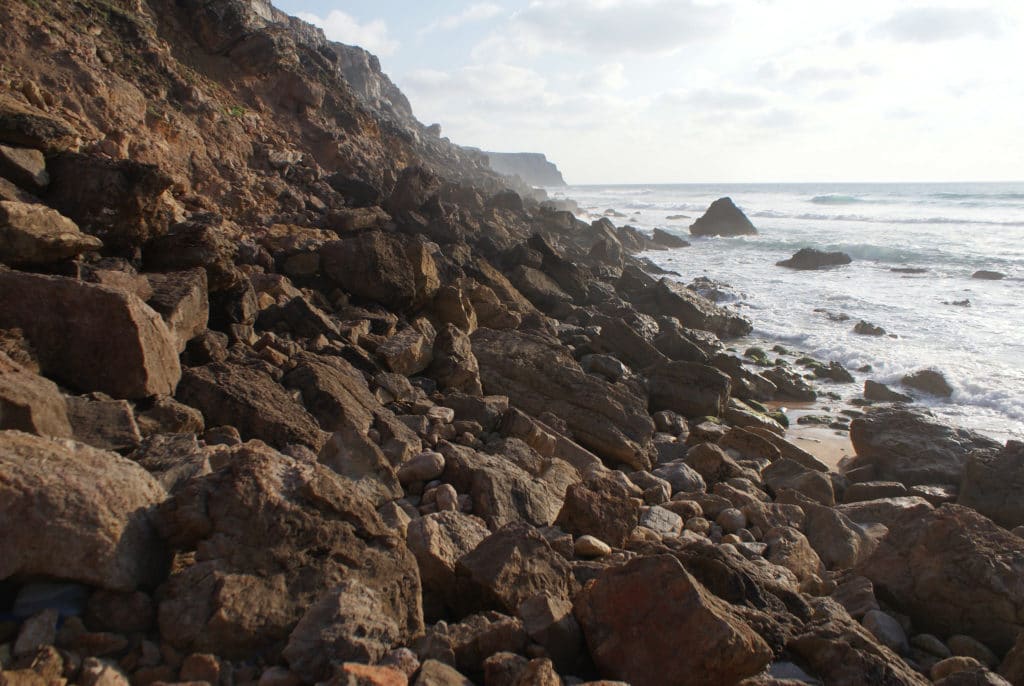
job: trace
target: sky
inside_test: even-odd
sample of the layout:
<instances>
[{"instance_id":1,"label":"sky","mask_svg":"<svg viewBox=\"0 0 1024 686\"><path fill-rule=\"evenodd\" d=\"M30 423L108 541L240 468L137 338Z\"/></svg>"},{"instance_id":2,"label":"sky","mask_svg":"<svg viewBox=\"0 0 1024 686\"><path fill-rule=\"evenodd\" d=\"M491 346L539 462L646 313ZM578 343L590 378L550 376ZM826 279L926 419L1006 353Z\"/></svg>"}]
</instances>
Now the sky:
<instances>
[{"instance_id":1,"label":"sky","mask_svg":"<svg viewBox=\"0 0 1024 686\"><path fill-rule=\"evenodd\" d=\"M331 40L362 46L379 56L384 70L407 95L419 120L438 124L452 141L493 151L546 153L571 184L725 182L900 181L1024 181L1024 3L1019 0L960 1L808 0L515 0L403 2L396 0L274 0L277 7L321 26Z\"/></svg>"}]
</instances>

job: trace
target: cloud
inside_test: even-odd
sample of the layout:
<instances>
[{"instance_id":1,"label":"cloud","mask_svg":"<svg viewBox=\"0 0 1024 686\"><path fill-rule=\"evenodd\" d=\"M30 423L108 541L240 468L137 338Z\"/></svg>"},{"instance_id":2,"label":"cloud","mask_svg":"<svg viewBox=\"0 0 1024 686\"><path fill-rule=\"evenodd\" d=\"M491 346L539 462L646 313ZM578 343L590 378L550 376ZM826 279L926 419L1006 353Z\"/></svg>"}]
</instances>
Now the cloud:
<instances>
[{"instance_id":1,"label":"cloud","mask_svg":"<svg viewBox=\"0 0 1024 686\"><path fill-rule=\"evenodd\" d=\"M532 0L526 8L514 13L509 23L483 40L472 52L475 57L511 57L525 54L533 56L549 52L587 52L605 55L618 54L649 54L660 55L676 53L688 44L708 39L724 31L727 27L732 12L726 5L711 5L690 0Z\"/></svg>"},{"instance_id":2,"label":"cloud","mask_svg":"<svg viewBox=\"0 0 1024 686\"><path fill-rule=\"evenodd\" d=\"M367 23L363 24L353 17L339 10L333 10L324 18L311 13L297 13L298 17L323 29L328 39L336 42L359 46L379 56L388 56L394 54L399 47L399 43L390 37L387 26L383 20L373 20Z\"/></svg>"},{"instance_id":3,"label":"cloud","mask_svg":"<svg viewBox=\"0 0 1024 686\"><path fill-rule=\"evenodd\" d=\"M931 43L977 36L988 38L998 37L1002 32L1002 21L991 9L920 7L899 11L876 27L875 34L898 41L921 43Z\"/></svg>"},{"instance_id":4,"label":"cloud","mask_svg":"<svg viewBox=\"0 0 1024 686\"><path fill-rule=\"evenodd\" d=\"M675 91L664 93L660 99L663 104L671 107L682 106L702 111L711 110L719 111L752 110L760 108L766 104L766 98L758 93L747 91L702 88L683 92Z\"/></svg>"},{"instance_id":5,"label":"cloud","mask_svg":"<svg viewBox=\"0 0 1024 686\"><path fill-rule=\"evenodd\" d=\"M427 25L418 31L419 36L439 30L453 30L466 24L490 19L502 13L504 9L499 5L485 2L473 4L458 14L446 16Z\"/></svg>"}]
</instances>

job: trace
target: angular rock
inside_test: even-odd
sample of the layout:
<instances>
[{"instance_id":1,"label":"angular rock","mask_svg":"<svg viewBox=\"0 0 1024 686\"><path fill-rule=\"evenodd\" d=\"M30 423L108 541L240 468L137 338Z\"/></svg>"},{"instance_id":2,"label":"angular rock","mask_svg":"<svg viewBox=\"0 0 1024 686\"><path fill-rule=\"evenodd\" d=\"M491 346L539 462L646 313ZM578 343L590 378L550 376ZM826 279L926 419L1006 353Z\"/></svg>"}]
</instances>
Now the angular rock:
<instances>
[{"instance_id":1,"label":"angular rock","mask_svg":"<svg viewBox=\"0 0 1024 686\"><path fill-rule=\"evenodd\" d=\"M846 516L854 522L861 525L880 524L886 526L908 513L914 513L918 515L924 515L934 509L928 501L920 497L912 496L887 498L840 505L835 506L836 511Z\"/></svg>"},{"instance_id":2,"label":"angular rock","mask_svg":"<svg viewBox=\"0 0 1024 686\"><path fill-rule=\"evenodd\" d=\"M48 115L42 110L25 104L5 94L0 101L0 142L11 145L40 149L45 152L57 152L73 147L78 143L77 134L64 120Z\"/></svg>"},{"instance_id":3,"label":"angular rock","mask_svg":"<svg viewBox=\"0 0 1024 686\"><path fill-rule=\"evenodd\" d=\"M715 304L679 283L663 278L662 280L638 293L633 297L633 301L639 311L655 316L661 315L675 317L685 328L712 332L723 338L732 338L745 335L753 330L750 322L729 309Z\"/></svg>"},{"instance_id":4,"label":"angular rock","mask_svg":"<svg viewBox=\"0 0 1024 686\"><path fill-rule=\"evenodd\" d=\"M910 615L915 627L941 635L965 633L1001 652L1009 650L1021 631L1024 614L1024 541L971 510L957 505L947 505L923 515L909 511L888 524L889 532L872 555L859 566L858 571L895 602L897 609Z\"/></svg>"},{"instance_id":5,"label":"angular rock","mask_svg":"<svg viewBox=\"0 0 1024 686\"><path fill-rule=\"evenodd\" d=\"M329 436L321 431L313 417L269 376L253 368L224 363L212 363L201 367L188 369L182 379L177 396L178 400L202 411L208 425L234 425L245 439L257 438L282 449L287 444L302 444L319 451Z\"/></svg>"},{"instance_id":6,"label":"angular rock","mask_svg":"<svg viewBox=\"0 0 1024 686\"><path fill-rule=\"evenodd\" d=\"M691 235L698 236L722 236L757 235L757 230L745 215L733 202L731 198L725 197L713 202L705 213L692 224L690 228Z\"/></svg>"},{"instance_id":7,"label":"angular rock","mask_svg":"<svg viewBox=\"0 0 1024 686\"><path fill-rule=\"evenodd\" d=\"M15 264L43 264L68 259L82 253L98 251L104 245L100 239L80 231L78 226L70 219L43 205L9 201L0 202L0 262Z\"/></svg>"},{"instance_id":8,"label":"angular rock","mask_svg":"<svg viewBox=\"0 0 1024 686\"><path fill-rule=\"evenodd\" d=\"M673 556L660 555L636 559L620 567L610 568L579 594L574 605L574 612L583 629L591 655L603 676L623 680L635 686L665 686L697 683L726 686L761 671L772 658L772 650L726 603L708 592ZM685 641L686 649L680 650L681 641Z\"/></svg>"},{"instance_id":9,"label":"angular rock","mask_svg":"<svg viewBox=\"0 0 1024 686\"><path fill-rule=\"evenodd\" d=\"M43 190L50 183L49 175L46 170L45 159L41 151L32 148L14 147L0 144L0 176L7 178L23 188L36 192Z\"/></svg>"},{"instance_id":10,"label":"angular rock","mask_svg":"<svg viewBox=\"0 0 1024 686\"><path fill-rule=\"evenodd\" d=\"M651 370L648 381L648 391L651 409L655 411L670 410L687 417L722 416L726 411L731 388L730 378L725 374L712 367L692 362L666 362Z\"/></svg>"},{"instance_id":11,"label":"angular rock","mask_svg":"<svg viewBox=\"0 0 1024 686\"><path fill-rule=\"evenodd\" d=\"M316 458L318 462L327 466L333 471L349 480L356 491L377 508L401 496L403 492L394 470L384 452L361 431L350 427L344 427L333 433Z\"/></svg>"},{"instance_id":12,"label":"angular rock","mask_svg":"<svg viewBox=\"0 0 1024 686\"><path fill-rule=\"evenodd\" d=\"M676 460L671 462L663 464L656 469L652 473L657 476L668 481L671 486L673 494L681 492L687 493L702 492L706 491L706 484L701 474L683 460Z\"/></svg>"},{"instance_id":13,"label":"angular rock","mask_svg":"<svg viewBox=\"0 0 1024 686\"><path fill-rule=\"evenodd\" d=\"M152 510L167 498L164 489L143 469L126 458L67 440L51 440L16 431L0 431L0 495L5 519L18 524L0 528L0 578L37 576L74 580L112 590L130 591L159 582L166 570L165 549L151 522Z\"/></svg>"},{"instance_id":14,"label":"angular rock","mask_svg":"<svg viewBox=\"0 0 1024 686\"><path fill-rule=\"evenodd\" d=\"M875 481L866 481L850 484L844 494L844 503L853 503L881 499L902 497L908 495L907 489L901 482Z\"/></svg>"},{"instance_id":15,"label":"angular rock","mask_svg":"<svg viewBox=\"0 0 1024 686\"><path fill-rule=\"evenodd\" d=\"M476 548L490 533L479 519L459 512L439 512L411 521L407 530L407 545L415 556L419 567L424 593L424 610L428 617L437 617L447 610L457 607L456 566L459 559Z\"/></svg>"},{"instance_id":16,"label":"angular rock","mask_svg":"<svg viewBox=\"0 0 1024 686\"><path fill-rule=\"evenodd\" d=\"M711 485L734 477L743 476L742 469L733 459L715 444L706 442L697 444L690 448L685 457L685 463L698 472L707 484Z\"/></svg>"},{"instance_id":17,"label":"angular rock","mask_svg":"<svg viewBox=\"0 0 1024 686\"><path fill-rule=\"evenodd\" d=\"M416 642L415 648L418 655L425 664L434 659L453 665L461 672L475 677L482 676L484 661L495 653L506 652L521 653L525 650L528 637L520 620L495 612L487 612L472 615L452 624L439 623L430 628L426 636Z\"/></svg>"},{"instance_id":18,"label":"angular rock","mask_svg":"<svg viewBox=\"0 0 1024 686\"><path fill-rule=\"evenodd\" d=\"M816 270L828 267L850 264L853 260L848 254L840 252L825 252L810 248L802 248L789 259L777 262L776 265L798 270Z\"/></svg>"},{"instance_id":19,"label":"angular rock","mask_svg":"<svg viewBox=\"0 0 1024 686\"><path fill-rule=\"evenodd\" d=\"M975 449L998 447L994 441L968 430L954 428L934 422L929 414L900 407L876 409L851 422L850 437L857 455L866 464L874 464L879 479L897 481L906 485L959 483L968 454Z\"/></svg>"},{"instance_id":20,"label":"angular rock","mask_svg":"<svg viewBox=\"0 0 1024 686\"><path fill-rule=\"evenodd\" d=\"M911 402L913 399L909 396L892 390L884 384L870 380L865 380L863 395L865 399L877 402Z\"/></svg>"},{"instance_id":21,"label":"angular rock","mask_svg":"<svg viewBox=\"0 0 1024 686\"><path fill-rule=\"evenodd\" d=\"M793 572L801 582L812 580L816 576L820 576L824 571L824 567L819 557L804 535L792 527L779 527L766 531L764 541L768 546L768 550L765 556L768 561L786 568Z\"/></svg>"},{"instance_id":22,"label":"angular rock","mask_svg":"<svg viewBox=\"0 0 1024 686\"><path fill-rule=\"evenodd\" d=\"M140 433L144 436L149 436L155 434L201 434L205 429L205 423L202 414L197 410L167 397L158 397L148 409L136 412L135 419Z\"/></svg>"},{"instance_id":23,"label":"angular rock","mask_svg":"<svg viewBox=\"0 0 1024 686\"><path fill-rule=\"evenodd\" d=\"M72 429L67 414L65 398L54 383L17 363L4 353L0 351L0 430L17 430L40 435L61 438L72 437Z\"/></svg>"},{"instance_id":24,"label":"angular rock","mask_svg":"<svg viewBox=\"0 0 1024 686\"><path fill-rule=\"evenodd\" d=\"M428 336L415 328L409 327L392 336L378 346L376 353L391 371L406 376L411 376L423 371L429 366L433 359L433 349L434 343L433 336Z\"/></svg>"},{"instance_id":25,"label":"angular rock","mask_svg":"<svg viewBox=\"0 0 1024 686\"><path fill-rule=\"evenodd\" d=\"M906 633L898 621L891 616L879 610L871 610L866 613L862 621L865 628L873 634L878 641L898 654L904 655L908 653L910 648Z\"/></svg>"},{"instance_id":26,"label":"angular rock","mask_svg":"<svg viewBox=\"0 0 1024 686\"><path fill-rule=\"evenodd\" d=\"M433 298L440 286L436 263L422 243L397 235L373 231L323 245L321 255L323 272L343 289L358 297L390 307L400 309L420 306Z\"/></svg>"},{"instance_id":27,"label":"angular rock","mask_svg":"<svg viewBox=\"0 0 1024 686\"><path fill-rule=\"evenodd\" d=\"M951 397L954 391L945 378L940 372L930 369L924 369L905 376L901 379L901 383L910 388L941 397Z\"/></svg>"},{"instance_id":28,"label":"angular rock","mask_svg":"<svg viewBox=\"0 0 1024 686\"><path fill-rule=\"evenodd\" d=\"M632 531L638 525L641 504L621 483L596 473L583 482L571 485L565 493L564 503L554 523L575 536L592 536L614 547L622 547Z\"/></svg>"},{"instance_id":29,"label":"angular rock","mask_svg":"<svg viewBox=\"0 0 1024 686\"><path fill-rule=\"evenodd\" d=\"M586 374L557 341L534 334L480 329L472 337L473 350L479 362L484 389L489 394L507 395L516 407L534 416L548 412L565 419L576 441L605 460L628 465L637 470L650 467L649 445L655 427L648 414L645 401L620 384L613 385L592 375Z\"/></svg>"},{"instance_id":30,"label":"angular rock","mask_svg":"<svg viewBox=\"0 0 1024 686\"><path fill-rule=\"evenodd\" d=\"M78 441L102 450L130 450L138 447L141 442L141 435L131 406L127 401L102 398L84 397L67 397L68 417L74 432L74 438Z\"/></svg>"},{"instance_id":31,"label":"angular rock","mask_svg":"<svg viewBox=\"0 0 1024 686\"><path fill-rule=\"evenodd\" d=\"M43 373L81 391L102 391L116 398L136 399L154 395L172 395L181 375L175 338L167 328L160 316L135 296L109 287L86 283L67 278L0 270L0 292L5 293L5 305L0 310L0 328L20 328L35 350Z\"/></svg>"},{"instance_id":32,"label":"angular rock","mask_svg":"<svg viewBox=\"0 0 1024 686\"><path fill-rule=\"evenodd\" d=\"M176 339L179 353L184 351L189 341L206 331L210 312L207 275L204 269L196 268L188 271L146 274L146 277L154 294L147 300L147 304L160 314Z\"/></svg>"},{"instance_id":33,"label":"angular rock","mask_svg":"<svg viewBox=\"0 0 1024 686\"><path fill-rule=\"evenodd\" d=\"M969 455L960 485L957 503L975 510L1008 529L1024 524L1024 505L1021 495L1024 484L1024 442L1009 440L1002 450L978 450Z\"/></svg>"},{"instance_id":34,"label":"angular rock","mask_svg":"<svg viewBox=\"0 0 1024 686\"><path fill-rule=\"evenodd\" d=\"M433 360L429 372L442 389L454 390L477 396L483 394L480 378L479 362L473 352L471 341L468 335L452 324L443 327L434 341Z\"/></svg>"},{"instance_id":35,"label":"angular rock","mask_svg":"<svg viewBox=\"0 0 1024 686\"><path fill-rule=\"evenodd\" d=\"M299 390L302 395L303 403L324 430L333 431L346 426L353 426L363 431L369 430L374 423L374 413L383 409L371 392L364 376L343 358L331 356L319 356L308 353L301 353L293 359L295 367L284 376L283 383L286 387Z\"/></svg>"},{"instance_id":36,"label":"angular rock","mask_svg":"<svg viewBox=\"0 0 1024 686\"><path fill-rule=\"evenodd\" d=\"M327 467L286 457L256 442L230 448L221 470L193 480L160 509L160 527L170 544L183 553L202 549L203 555L178 555L181 562L162 589L159 618L161 636L179 650L187 652L210 652L227 659L242 659L253 654L278 655L305 614L311 617L293 639L360 644L360 622L320 622L316 617L334 615L327 608L348 612L342 605L352 602L350 618L367 617L368 637L389 650L392 644L404 644L423 631L419 576L414 557L379 519L373 507ZM331 599L324 595L347 584L356 584ZM361 647L376 654L378 647L367 642ZM292 654L315 659L304 651Z\"/></svg>"}]
</instances>

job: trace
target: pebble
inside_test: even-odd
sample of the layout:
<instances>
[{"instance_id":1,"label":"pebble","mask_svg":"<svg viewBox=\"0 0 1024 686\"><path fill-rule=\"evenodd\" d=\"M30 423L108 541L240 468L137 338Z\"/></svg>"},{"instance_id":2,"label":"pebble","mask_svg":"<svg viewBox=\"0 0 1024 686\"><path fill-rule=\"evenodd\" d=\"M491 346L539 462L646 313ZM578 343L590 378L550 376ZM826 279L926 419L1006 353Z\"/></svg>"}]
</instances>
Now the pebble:
<instances>
[{"instance_id":1,"label":"pebble","mask_svg":"<svg viewBox=\"0 0 1024 686\"><path fill-rule=\"evenodd\" d=\"M575 542L574 547L575 554L579 557L603 557L613 552L610 546L594 536L588 535L580 536Z\"/></svg>"}]
</instances>

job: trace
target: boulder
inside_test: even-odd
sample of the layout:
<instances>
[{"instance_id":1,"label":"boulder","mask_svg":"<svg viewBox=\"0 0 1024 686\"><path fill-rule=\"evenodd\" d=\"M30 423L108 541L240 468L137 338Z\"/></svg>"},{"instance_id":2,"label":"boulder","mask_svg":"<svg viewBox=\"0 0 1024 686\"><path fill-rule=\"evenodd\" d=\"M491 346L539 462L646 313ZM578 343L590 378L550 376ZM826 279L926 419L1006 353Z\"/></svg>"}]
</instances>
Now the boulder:
<instances>
[{"instance_id":1,"label":"boulder","mask_svg":"<svg viewBox=\"0 0 1024 686\"><path fill-rule=\"evenodd\" d=\"M535 453L520 466L507 455L482 453L465 446L443 443L439 448L445 459L444 481L454 486L458 492L468 494L473 505L473 512L485 520L490 527L496 528L521 520L537 526L549 526L559 514L567 487L579 479L578 473L566 462L557 458L542 458ZM520 444L527 451L531 450L524 444Z\"/></svg>"},{"instance_id":2,"label":"boulder","mask_svg":"<svg viewBox=\"0 0 1024 686\"><path fill-rule=\"evenodd\" d=\"M15 264L41 264L68 259L82 253L98 251L104 245L100 239L80 231L78 226L70 219L43 205L9 201L0 202L0 262Z\"/></svg>"},{"instance_id":3,"label":"boulder","mask_svg":"<svg viewBox=\"0 0 1024 686\"><path fill-rule=\"evenodd\" d=\"M549 412L564 419L577 442L609 462L628 465L636 470L650 467L650 442L654 432L654 425L647 412L646 401L622 384L613 384L584 372L563 346L556 340L539 335L520 332L480 329L472 335L473 350L479 363L485 393L507 396L516 407L534 416Z\"/></svg>"},{"instance_id":4,"label":"boulder","mask_svg":"<svg viewBox=\"0 0 1024 686\"><path fill-rule=\"evenodd\" d=\"M0 430L17 430L40 435L61 438L72 437L72 430L67 413L65 399L56 384L17 363L4 353L0 351Z\"/></svg>"},{"instance_id":5,"label":"boulder","mask_svg":"<svg viewBox=\"0 0 1024 686\"><path fill-rule=\"evenodd\" d=\"M1011 649L1024 624L1024 541L972 510L956 505L945 505L928 513L908 512L888 522L889 532L871 556L858 566L858 572L872 581L877 589L891 599L896 609L909 615L917 629L942 635L967 634L1001 653Z\"/></svg>"},{"instance_id":6,"label":"boulder","mask_svg":"<svg viewBox=\"0 0 1024 686\"><path fill-rule=\"evenodd\" d=\"M797 270L816 270L829 267L850 264L853 260L848 254L840 252L825 252L810 248L802 248L789 259L777 262L776 265Z\"/></svg>"},{"instance_id":7,"label":"boulder","mask_svg":"<svg viewBox=\"0 0 1024 686\"><path fill-rule=\"evenodd\" d=\"M671 555L657 555L632 560L624 566L609 568L579 594L574 604L574 612L583 629L591 656L603 677L621 680L637 686L666 686L696 683L725 686L760 672L772 658L772 649L732 609L730 605L711 594Z\"/></svg>"},{"instance_id":8,"label":"boulder","mask_svg":"<svg viewBox=\"0 0 1024 686\"><path fill-rule=\"evenodd\" d=\"M723 236L756 235L758 231L740 209L733 202L731 198L725 197L713 202L704 214L693 223L690 228L691 235L698 236Z\"/></svg>"},{"instance_id":9,"label":"boulder","mask_svg":"<svg viewBox=\"0 0 1024 686\"><path fill-rule=\"evenodd\" d=\"M460 558L456 566L457 582L460 588L458 602L465 611L495 610L517 615L521 605L532 597L543 596L569 603L577 590L575 578L568 562L552 548L544 536L528 525L519 523L504 527L483 540L471 551Z\"/></svg>"},{"instance_id":10,"label":"boulder","mask_svg":"<svg viewBox=\"0 0 1024 686\"><path fill-rule=\"evenodd\" d=\"M676 317L684 328L713 332L721 338L733 338L749 334L753 328L749 321L727 308L717 305L681 284L664 277L655 284L642 289L633 295L632 301L639 311L654 316L662 316Z\"/></svg>"},{"instance_id":11,"label":"boulder","mask_svg":"<svg viewBox=\"0 0 1024 686\"><path fill-rule=\"evenodd\" d=\"M825 570L821 560L805 536L796 529L789 527L777 527L766 532L763 541L769 546L765 557L769 562L784 567L794 573L801 582L811 581L816 577L820 577Z\"/></svg>"},{"instance_id":12,"label":"boulder","mask_svg":"<svg viewBox=\"0 0 1024 686\"><path fill-rule=\"evenodd\" d=\"M300 391L304 405L325 431L334 431L346 426L355 427L364 432L370 429L374 422L374 415L383 409L372 393L363 374L341 357L331 356L321 356L304 352L293 357L294 366L283 378L283 386Z\"/></svg>"},{"instance_id":13,"label":"boulder","mask_svg":"<svg viewBox=\"0 0 1024 686\"><path fill-rule=\"evenodd\" d=\"M178 353L184 352L188 342L206 330L210 313L208 291L208 281L206 271L200 268L195 268L187 271L147 274L146 278L152 290L152 296L147 299L147 304L161 315L177 342Z\"/></svg>"},{"instance_id":14,"label":"boulder","mask_svg":"<svg viewBox=\"0 0 1024 686\"><path fill-rule=\"evenodd\" d=\"M884 384L870 380L866 380L864 384L863 398L877 402L911 402L913 399L909 396L892 390Z\"/></svg>"},{"instance_id":15,"label":"boulder","mask_svg":"<svg viewBox=\"0 0 1024 686\"><path fill-rule=\"evenodd\" d=\"M98 397L83 396L67 398L67 407L68 417L74 432L74 438L78 441L99 449L116 451L136 449L141 442L141 437L132 406L127 401Z\"/></svg>"},{"instance_id":16,"label":"boulder","mask_svg":"<svg viewBox=\"0 0 1024 686\"><path fill-rule=\"evenodd\" d=\"M690 243L676 235L659 228L655 228L652 234L651 241L656 244L671 249L681 248L690 246Z\"/></svg>"},{"instance_id":17,"label":"boulder","mask_svg":"<svg viewBox=\"0 0 1024 686\"><path fill-rule=\"evenodd\" d=\"M805 513L803 530L809 542L827 568L834 570L848 569L854 567L874 549L874 542L858 525L841 513L830 507L805 502L802 506Z\"/></svg>"},{"instance_id":18,"label":"boulder","mask_svg":"<svg viewBox=\"0 0 1024 686\"><path fill-rule=\"evenodd\" d=\"M44 156L41 151L33 148L15 147L0 144L0 176L9 179L17 185L34 192L38 192L44 189L49 183L50 179L46 169L46 164Z\"/></svg>"},{"instance_id":19,"label":"boulder","mask_svg":"<svg viewBox=\"0 0 1024 686\"><path fill-rule=\"evenodd\" d=\"M318 451L329 437L319 427L309 412L267 374L255 368L228 363L212 363L205 366L187 369L178 388L177 400L201 410L208 426L225 425L236 426L244 439L257 438L280 448L292 443L305 445Z\"/></svg>"},{"instance_id":20,"label":"boulder","mask_svg":"<svg viewBox=\"0 0 1024 686\"><path fill-rule=\"evenodd\" d=\"M137 399L155 395L172 395L181 375L176 340L159 315L134 295L106 286L82 282L69 278L0 270L0 292L4 293L5 304L0 310L0 328L19 328L35 350L42 372L68 386L85 392L101 391L117 398Z\"/></svg>"},{"instance_id":21,"label":"boulder","mask_svg":"<svg viewBox=\"0 0 1024 686\"><path fill-rule=\"evenodd\" d=\"M159 621L161 637L182 652L210 652L227 659L245 659L259 653L272 663L284 648L290 661L316 672L317 652L330 645L364 652L378 659L395 644L405 644L423 631L419 576L415 559L377 515L372 505L354 491L346 480L320 464L293 460L255 441L230 448L222 458L224 466L214 473L194 478L160 509L160 531L179 553L178 564L160 593Z\"/></svg>"},{"instance_id":22,"label":"boulder","mask_svg":"<svg viewBox=\"0 0 1024 686\"><path fill-rule=\"evenodd\" d=\"M355 296L393 308L404 309L421 306L434 297L440 287L440 283L436 262L425 246L417 240L394 234L372 231L324 245L321 251L322 271L340 287Z\"/></svg>"},{"instance_id":23,"label":"boulder","mask_svg":"<svg viewBox=\"0 0 1024 686\"><path fill-rule=\"evenodd\" d=\"M575 536L593 536L603 542L615 547L622 547L632 531L638 524L641 502L635 498L623 484L598 472L590 475L586 481L571 485L566 491L563 505L554 523Z\"/></svg>"},{"instance_id":24,"label":"boulder","mask_svg":"<svg viewBox=\"0 0 1024 686\"><path fill-rule=\"evenodd\" d=\"M426 635L415 643L416 653L426 666L432 660L442 661L457 668L459 672L475 677L482 677L485 660L494 654L503 652L520 653L525 651L528 638L521 620L496 612L485 612L468 616L456 623L440 622L429 629ZM483 683L482 678L477 678L475 683Z\"/></svg>"},{"instance_id":25,"label":"boulder","mask_svg":"<svg viewBox=\"0 0 1024 686\"><path fill-rule=\"evenodd\" d=\"M445 610L456 607L458 596L456 585L456 566L459 559L476 548L490 533L482 521L475 517L458 512L439 512L411 521L407 529L407 545L415 556L420 572L424 596L424 612L429 617L441 618Z\"/></svg>"},{"instance_id":26,"label":"boulder","mask_svg":"<svg viewBox=\"0 0 1024 686\"><path fill-rule=\"evenodd\" d=\"M743 471L737 462L717 445L709 442L704 442L693 446L689 449L684 459L687 464L700 474L706 484L711 485L736 477L744 476Z\"/></svg>"},{"instance_id":27,"label":"boulder","mask_svg":"<svg viewBox=\"0 0 1024 686\"><path fill-rule=\"evenodd\" d=\"M377 347L376 354L384 361L386 368L395 373L405 376L412 376L425 370L433 360L434 335L427 335L416 328L410 326L390 337Z\"/></svg>"},{"instance_id":28,"label":"boulder","mask_svg":"<svg viewBox=\"0 0 1024 686\"><path fill-rule=\"evenodd\" d=\"M1006 275L1000 272L988 270L978 270L972 274L972 279L985 280L1001 280L1007 277Z\"/></svg>"},{"instance_id":29,"label":"boulder","mask_svg":"<svg viewBox=\"0 0 1024 686\"><path fill-rule=\"evenodd\" d=\"M128 459L72 441L43 438L18 431L1 431L0 436L0 497L4 519L11 524L0 528L0 580L15 576L66 579L116 591L128 591L158 583L166 572L167 554L151 520L152 510L167 498L165 490L143 469Z\"/></svg>"},{"instance_id":30,"label":"boulder","mask_svg":"<svg viewBox=\"0 0 1024 686\"><path fill-rule=\"evenodd\" d=\"M468 335L453 324L447 324L440 331L434 341L433 350L433 361L428 372L438 383L442 389L459 391L474 396L483 395L478 361L473 352L471 340Z\"/></svg>"},{"instance_id":31,"label":"boulder","mask_svg":"<svg viewBox=\"0 0 1024 686\"><path fill-rule=\"evenodd\" d=\"M152 238L143 249L144 263L147 269L154 271L177 271L200 267L206 269L210 291L218 291L233 288L239 284L240 276L234 265L234 258L238 250L237 242L230 238L221 218L215 215L201 215L190 220L172 225L166 234Z\"/></svg>"},{"instance_id":32,"label":"boulder","mask_svg":"<svg viewBox=\"0 0 1024 686\"><path fill-rule=\"evenodd\" d=\"M951 397L953 393L953 389L946 380L942 373L931 369L923 369L910 374L906 375L901 379L901 383L907 387L940 397Z\"/></svg>"},{"instance_id":33,"label":"boulder","mask_svg":"<svg viewBox=\"0 0 1024 686\"><path fill-rule=\"evenodd\" d=\"M38 149L46 153L59 152L76 146L79 142L76 131L63 120L50 115L34 106L27 105L6 94L0 97L0 143Z\"/></svg>"},{"instance_id":34,"label":"boulder","mask_svg":"<svg viewBox=\"0 0 1024 686\"><path fill-rule=\"evenodd\" d=\"M687 417L722 416L726 412L732 383L728 375L712 367L698 363L676 361L663 363L652 369L648 377L648 392L651 411L671 410Z\"/></svg>"},{"instance_id":35,"label":"boulder","mask_svg":"<svg viewBox=\"0 0 1024 686\"><path fill-rule=\"evenodd\" d=\"M952 484L959 483L969 453L977 449L998 447L995 442L971 431L951 427L935 422L929 413L898 407L875 409L852 421L849 434L860 464L871 464L875 466L877 479L898 481L908 486L920 484Z\"/></svg>"},{"instance_id":36,"label":"boulder","mask_svg":"<svg viewBox=\"0 0 1024 686\"><path fill-rule=\"evenodd\" d=\"M1020 495L1024 489L1024 442L1009 440L1002 450L980 450L969 454L960 485L957 503L975 510L1008 529L1024 525L1024 504Z\"/></svg>"},{"instance_id":37,"label":"boulder","mask_svg":"<svg viewBox=\"0 0 1024 686\"><path fill-rule=\"evenodd\" d=\"M478 326L478 318L472 302L467 292L464 288L451 285L443 285L438 291L433 301L432 310L442 324L452 324L467 334L472 334Z\"/></svg>"},{"instance_id":38,"label":"boulder","mask_svg":"<svg viewBox=\"0 0 1024 686\"><path fill-rule=\"evenodd\" d=\"M317 461L350 480L355 490L375 507L379 507L402 496L403 492L400 483L388 458L377 444L372 441L365 433L353 427L343 427L333 433L318 454Z\"/></svg>"}]
</instances>

